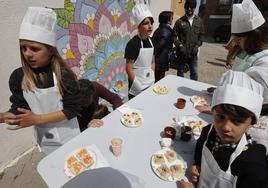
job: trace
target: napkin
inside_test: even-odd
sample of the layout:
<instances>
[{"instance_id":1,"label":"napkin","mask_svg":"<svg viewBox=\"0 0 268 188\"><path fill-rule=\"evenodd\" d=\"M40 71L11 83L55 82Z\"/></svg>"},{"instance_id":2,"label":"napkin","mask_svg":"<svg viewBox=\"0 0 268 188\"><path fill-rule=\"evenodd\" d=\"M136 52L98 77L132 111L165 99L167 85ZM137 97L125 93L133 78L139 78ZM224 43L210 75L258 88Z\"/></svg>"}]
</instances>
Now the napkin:
<instances>
[{"instance_id":1,"label":"napkin","mask_svg":"<svg viewBox=\"0 0 268 188\"><path fill-rule=\"evenodd\" d=\"M129 107L128 105L124 104L122 105L118 108L117 109L120 113L125 114L123 113L133 112L131 111L139 112L139 109Z\"/></svg>"}]
</instances>

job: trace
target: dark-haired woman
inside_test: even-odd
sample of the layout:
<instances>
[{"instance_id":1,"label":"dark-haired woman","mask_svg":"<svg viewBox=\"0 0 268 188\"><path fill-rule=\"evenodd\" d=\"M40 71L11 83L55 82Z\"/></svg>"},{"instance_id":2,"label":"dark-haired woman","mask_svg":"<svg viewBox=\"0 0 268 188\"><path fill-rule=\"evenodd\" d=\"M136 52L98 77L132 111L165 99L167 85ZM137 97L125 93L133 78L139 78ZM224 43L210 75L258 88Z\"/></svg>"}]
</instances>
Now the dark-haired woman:
<instances>
[{"instance_id":1,"label":"dark-haired woman","mask_svg":"<svg viewBox=\"0 0 268 188\"><path fill-rule=\"evenodd\" d=\"M165 72L169 70L169 66L168 55L172 48L173 42L173 30L171 27L172 22L173 18L173 12L171 11L164 11L159 14L159 26L154 33L152 38L154 46L155 62L155 82L156 82L161 79L165 76Z\"/></svg>"}]
</instances>

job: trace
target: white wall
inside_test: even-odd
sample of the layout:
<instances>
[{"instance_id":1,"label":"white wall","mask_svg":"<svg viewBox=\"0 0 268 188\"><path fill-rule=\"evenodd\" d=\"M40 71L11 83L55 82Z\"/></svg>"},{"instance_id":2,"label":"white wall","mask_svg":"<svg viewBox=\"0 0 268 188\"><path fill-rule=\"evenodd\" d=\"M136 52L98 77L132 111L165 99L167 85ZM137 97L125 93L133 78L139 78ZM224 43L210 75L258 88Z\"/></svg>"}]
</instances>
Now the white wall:
<instances>
[{"instance_id":1,"label":"white wall","mask_svg":"<svg viewBox=\"0 0 268 188\"><path fill-rule=\"evenodd\" d=\"M18 36L19 26L23 17L28 6L45 6L59 8L64 6L64 0L0 0L0 35L1 33L0 42L0 84L1 88L0 93L0 112L8 110L10 106L9 99L10 93L9 89L8 84L9 77L13 70L21 65L19 55ZM35 143L35 139L33 138L32 129L30 128L25 129L17 131L10 131L6 130L6 125L0 123L0 171L14 159L22 153L32 147Z\"/></svg>"}]
</instances>

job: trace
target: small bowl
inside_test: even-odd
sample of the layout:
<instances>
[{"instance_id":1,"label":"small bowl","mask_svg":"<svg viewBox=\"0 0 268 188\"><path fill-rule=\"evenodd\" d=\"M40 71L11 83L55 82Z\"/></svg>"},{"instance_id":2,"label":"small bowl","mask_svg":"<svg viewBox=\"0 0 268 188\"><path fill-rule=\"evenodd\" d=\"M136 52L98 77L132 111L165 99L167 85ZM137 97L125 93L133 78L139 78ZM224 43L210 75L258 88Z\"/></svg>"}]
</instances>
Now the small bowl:
<instances>
[{"instance_id":1,"label":"small bowl","mask_svg":"<svg viewBox=\"0 0 268 188\"><path fill-rule=\"evenodd\" d=\"M185 108L186 102L186 100L182 98L178 98L177 100L176 107L180 109L181 109Z\"/></svg>"},{"instance_id":2,"label":"small bowl","mask_svg":"<svg viewBox=\"0 0 268 188\"><path fill-rule=\"evenodd\" d=\"M193 132L192 134L192 128L188 126L184 126L182 127L181 128L181 140L186 141L190 141L192 137Z\"/></svg>"},{"instance_id":3,"label":"small bowl","mask_svg":"<svg viewBox=\"0 0 268 188\"><path fill-rule=\"evenodd\" d=\"M175 138L176 134L176 129L172 127L168 126L169 127L165 127L164 130L164 136L168 138L171 138L173 140Z\"/></svg>"}]
</instances>

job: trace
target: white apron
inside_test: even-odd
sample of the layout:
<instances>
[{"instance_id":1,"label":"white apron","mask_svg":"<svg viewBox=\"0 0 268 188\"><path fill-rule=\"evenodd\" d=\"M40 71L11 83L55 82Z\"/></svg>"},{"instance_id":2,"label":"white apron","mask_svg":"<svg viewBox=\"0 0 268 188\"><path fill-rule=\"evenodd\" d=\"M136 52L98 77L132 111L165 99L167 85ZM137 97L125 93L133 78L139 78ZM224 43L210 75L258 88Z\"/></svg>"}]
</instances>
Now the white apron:
<instances>
[{"instance_id":1,"label":"white apron","mask_svg":"<svg viewBox=\"0 0 268 188\"><path fill-rule=\"evenodd\" d=\"M221 169L218 165L212 154L206 146L206 144L207 140L204 144L202 152L201 169L201 171L197 188L234 188L236 187L237 177L232 175L231 172L231 168L230 168L232 163L236 158L236 157L240 155L243 150L244 146L248 144L247 140L246 139L246 135L244 134L241 139L236 149L230 157L229 166L226 172L221 170ZM211 130L213 126L211 126L211 128L208 135L209 135Z\"/></svg>"},{"instance_id":2,"label":"white apron","mask_svg":"<svg viewBox=\"0 0 268 188\"><path fill-rule=\"evenodd\" d=\"M144 90L154 84L155 78L154 73L151 67L152 65L152 63L154 48L143 48L143 43L141 39L141 46L140 50L139 55L133 66L133 70L135 75L135 78L133 82L129 91L130 94L135 96L137 95ZM152 47L153 45L151 41L149 37L149 40L151 44Z\"/></svg>"},{"instance_id":3,"label":"white apron","mask_svg":"<svg viewBox=\"0 0 268 188\"><path fill-rule=\"evenodd\" d=\"M41 147L41 151L48 154L55 150L62 145L68 141L72 138L80 133L78 122L76 116L75 118L54 123L41 124L37 126L34 126L35 134L37 141L38 145ZM29 106L32 112L36 114L46 114L54 112L61 111L63 108L61 99L62 99L58 88L55 74L53 73L54 86L49 88L43 89L36 88L35 92L27 91L29 92L23 91L23 95Z\"/></svg>"},{"instance_id":4,"label":"white apron","mask_svg":"<svg viewBox=\"0 0 268 188\"><path fill-rule=\"evenodd\" d=\"M263 50L263 51L256 53L252 55L247 55L246 52L243 51L236 56L234 61L235 61L234 65L232 66L232 70L237 71L245 72L248 69L253 66L256 61L266 56L268 56L268 50Z\"/></svg>"}]
</instances>

